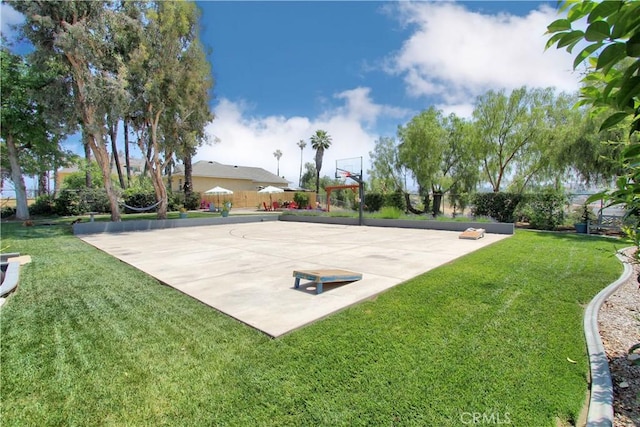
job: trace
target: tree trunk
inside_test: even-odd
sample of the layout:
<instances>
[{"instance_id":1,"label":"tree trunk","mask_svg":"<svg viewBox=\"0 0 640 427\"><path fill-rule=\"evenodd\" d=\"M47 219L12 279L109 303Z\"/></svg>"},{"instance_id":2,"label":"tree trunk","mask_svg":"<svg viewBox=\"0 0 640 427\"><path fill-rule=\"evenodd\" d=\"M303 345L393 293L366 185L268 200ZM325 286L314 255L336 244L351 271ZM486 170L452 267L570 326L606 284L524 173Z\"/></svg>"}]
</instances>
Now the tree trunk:
<instances>
[{"instance_id":1,"label":"tree trunk","mask_svg":"<svg viewBox=\"0 0 640 427\"><path fill-rule=\"evenodd\" d=\"M59 190L58 183L58 169L56 168L54 168L54 174L53 181L54 185L53 196L55 199L58 195Z\"/></svg>"},{"instance_id":2,"label":"tree trunk","mask_svg":"<svg viewBox=\"0 0 640 427\"><path fill-rule=\"evenodd\" d=\"M430 203L430 197L428 192L425 192L423 196L424 198L424 212L426 215L429 211Z\"/></svg>"},{"instance_id":3,"label":"tree trunk","mask_svg":"<svg viewBox=\"0 0 640 427\"><path fill-rule=\"evenodd\" d=\"M11 179L14 183L16 194L16 218L19 220L25 220L29 219L29 213L27 199L26 189L22 173L22 170L19 164L18 151L12 135L8 135L6 139L7 153L9 159Z\"/></svg>"},{"instance_id":4,"label":"tree trunk","mask_svg":"<svg viewBox=\"0 0 640 427\"><path fill-rule=\"evenodd\" d=\"M86 188L92 188L92 182L91 167L90 169L91 163L91 147L89 141L89 136L85 134L84 138L84 147L86 164L85 179L85 184Z\"/></svg>"},{"instance_id":5,"label":"tree trunk","mask_svg":"<svg viewBox=\"0 0 640 427\"><path fill-rule=\"evenodd\" d=\"M183 188L185 196L185 200L191 197L193 192L192 173L192 154L193 153L189 152L185 154L183 161L185 180Z\"/></svg>"},{"instance_id":6,"label":"tree trunk","mask_svg":"<svg viewBox=\"0 0 640 427\"><path fill-rule=\"evenodd\" d=\"M117 121L109 125L109 135L111 140L112 152L118 176L120 187L125 190L126 187L122 171L121 165L117 148Z\"/></svg>"},{"instance_id":7,"label":"tree trunk","mask_svg":"<svg viewBox=\"0 0 640 427\"><path fill-rule=\"evenodd\" d=\"M424 211L421 211L414 208L411 203L410 196L408 192L406 192L404 193L406 204L407 210L412 213L418 215L420 215L424 213Z\"/></svg>"},{"instance_id":8,"label":"tree trunk","mask_svg":"<svg viewBox=\"0 0 640 427\"><path fill-rule=\"evenodd\" d=\"M127 182L127 186L131 186L131 169L130 165L129 144L129 136L128 121L126 118L124 121L124 137L125 159L126 170Z\"/></svg>"},{"instance_id":9,"label":"tree trunk","mask_svg":"<svg viewBox=\"0 0 640 427\"><path fill-rule=\"evenodd\" d=\"M158 219L167 219L168 202L167 191L162 176L162 168L159 159L159 146L157 136L157 129L160 116L162 111L160 110L154 115L153 120L148 121L150 141L148 141L147 154L145 162L146 168L150 173L156 196L156 201L160 202L157 209L157 215ZM139 140L139 148L143 151L142 141ZM149 113L152 113L152 106L149 106Z\"/></svg>"},{"instance_id":10,"label":"tree trunk","mask_svg":"<svg viewBox=\"0 0 640 427\"><path fill-rule=\"evenodd\" d=\"M42 196L48 194L48 173L49 172L45 171L39 174L38 179L38 196Z\"/></svg>"},{"instance_id":11,"label":"tree trunk","mask_svg":"<svg viewBox=\"0 0 640 427\"><path fill-rule=\"evenodd\" d=\"M300 167L299 178L299 182L298 186L301 187L302 187L302 179L303 161L303 149L301 146L301 158Z\"/></svg>"},{"instance_id":12,"label":"tree trunk","mask_svg":"<svg viewBox=\"0 0 640 427\"><path fill-rule=\"evenodd\" d=\"M72 68L73 79L75 84L76 97L77 103L81 112L82 122L83 137L85 145L85 155L88 161L90 161L90 154L92 150L102 171L103 184L109 200L111 213L111 220L115 222L120 222L120 214L118 202L111 180L111 176L109 157L103 138L104 124L96 122L96 107L86 98L86 83L84 76L89 72L90 66L69 52L64 53ZM89 170L87 170L87 187L91 187L90 176Z\"/></svg>"},{"instance_id":13,"label":"tree trunk","mask_svg":"<svg viewBox=\"0 0 640 427\"><path fill-rule=\"evenodd\" d=\"M102 173L103 183L109 200L111 213L111 221L118 222L121 220L117 196L112 184L109 154L106 149L105 145L101 140L103 136L99 135L90 134L89 138L92 150Z\"/></svg>"},{"instance_id":14,"label":"tree trunk","mask_svg":"<svg viewBox=\"0 0 640 427\"><path fill-rule=\"evenodd\" d=\"M432 212L434 217L435 217L441 213L441 207L443 195L444 194L440 191L434 191L433 196L433 208Z\"/></svg>"}]
</instances>

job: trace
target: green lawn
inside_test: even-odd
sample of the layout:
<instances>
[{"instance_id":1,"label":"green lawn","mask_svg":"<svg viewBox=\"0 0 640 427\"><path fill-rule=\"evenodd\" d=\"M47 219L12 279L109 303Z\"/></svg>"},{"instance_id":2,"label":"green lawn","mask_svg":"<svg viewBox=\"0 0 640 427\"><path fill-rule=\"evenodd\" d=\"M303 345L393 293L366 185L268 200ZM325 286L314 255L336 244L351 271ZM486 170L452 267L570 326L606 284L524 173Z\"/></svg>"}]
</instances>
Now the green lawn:
<instances>
[{"instance_id":1,"label":"green lawn","mask_svg":"<svg viewBox=\"0 0 640 427\"><path fill-rule=\"evenodd\" d=\"M586 396L588 366L582 328L583 307L600 289L617 278L623 269L612 253L624 243L593 237L525 231L405 283L381 295L286 336L274 340L166 286L72 237L69 225L26 227L2 224L2 248L31 255L34 261L22 268L20 288L1 309L1 421L2 426L47 425L215 425L248 426L260 425L329 426L386 425L460 426L475 412L517 426L548 426L575 421Z\"/></svg>"}]
</instances>

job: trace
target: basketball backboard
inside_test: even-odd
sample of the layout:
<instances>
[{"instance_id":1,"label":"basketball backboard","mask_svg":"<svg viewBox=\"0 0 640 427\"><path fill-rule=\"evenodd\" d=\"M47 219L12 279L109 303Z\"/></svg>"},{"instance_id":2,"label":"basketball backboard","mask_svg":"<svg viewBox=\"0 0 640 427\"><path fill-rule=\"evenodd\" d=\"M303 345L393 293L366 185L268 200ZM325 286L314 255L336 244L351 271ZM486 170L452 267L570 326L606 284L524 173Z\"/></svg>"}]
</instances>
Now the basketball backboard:
<instances>
[{"instance_id":1,"label":"basketball backboard","mask_svg":"<svg viewBox=\"0 0 640 427\"><path fill-rule=\"evenodd\" d=\"M362 157L355 157L353 158L349 158L336 160L336 168L335 177L338 178L344 178L342 179L350 178L359 183L362 179L362 166L363 162Z\"/></svg>"}]
</instances>

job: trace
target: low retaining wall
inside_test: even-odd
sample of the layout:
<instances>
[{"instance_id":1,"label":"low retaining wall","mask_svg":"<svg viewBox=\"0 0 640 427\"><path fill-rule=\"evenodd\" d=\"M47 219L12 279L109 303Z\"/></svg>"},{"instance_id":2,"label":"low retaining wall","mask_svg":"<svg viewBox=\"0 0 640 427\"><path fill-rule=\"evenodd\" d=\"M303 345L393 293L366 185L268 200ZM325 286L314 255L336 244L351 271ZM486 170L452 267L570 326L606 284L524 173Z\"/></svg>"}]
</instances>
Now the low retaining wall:
<instances>
[{"instance_id":1,"label":"low retaining wall","mask_svg":"<svg viewBox=\"0 0 640 427\"><path fill-rule=\"evenodd\" d=\"M111 233L140 231L160 229L201 226L221 224L231 224L270 221L278 220L277 216L271 215L249 215L245 216L237 216L206 218L186 218L182 219L152 220L140 220L113 222L93 222L77 223L73 225L73 231L74 235L101 233Z\"/></svg>"},{"instance_id":2,"label":"low retaining wall","mask_svg":"<svg viewBox=\"0 0 640 427\"><path fill-rule=\"evenodd\" d=\"M112 222L90 222L73 224L74 235L101 233L110 233L140 231L170 228L189 227L222 224L232 224L271 221L285 221L358 226L359 218L343 217L284 215L256 215L202 218L194 218L159 220L143 220ZM488 233L513 235L514 231L514 224L504 223L456 222L417 220L410 220L378 219L364 218L364 226L424 229L461 232L469 228L483 228Z\"/></svg>"},{"instance_id":3,"label":"low retaining wall","mask_svg":"<svg viewBox=\"0 0 640 427\"><path fill-rule=\"evenodd\" d=\"M485 229L487 233L498 234L506 234L510 235L514 234L515 226L511 223L498 223L439 221L419 220L384 219L364 218L364 226L385 227L423 229L447 231L457 231L462 232L469 228L481 228ZM282 221L302 222L345 225L358 225L358 218L338 217L312 216L282 215L278 218Z\"/></svg>"}]
</instances>

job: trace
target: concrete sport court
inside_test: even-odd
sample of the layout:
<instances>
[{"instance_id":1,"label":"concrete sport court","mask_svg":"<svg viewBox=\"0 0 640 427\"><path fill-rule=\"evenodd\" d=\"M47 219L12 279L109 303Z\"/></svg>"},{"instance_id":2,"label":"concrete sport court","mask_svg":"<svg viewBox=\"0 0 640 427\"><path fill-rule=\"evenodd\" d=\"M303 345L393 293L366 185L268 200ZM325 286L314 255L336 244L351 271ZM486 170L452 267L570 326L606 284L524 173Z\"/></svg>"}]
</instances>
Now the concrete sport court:
<instances>
[{"instance_id":1,"label":"concrete sport court","mask_svg":"<svg viewBox=\"0 0 640 427\"><path fill-rule=\"evenodd\" d=\"M463 240L458 238L461 232L361 226L351 226L275 221L267 221L116 233L104 233L79 236L84 241L141 270L182 292L273 337L282 335L386 290L420 274L507 237L501 234L487 234L479 240ZM300 289L294 289L293 271L304 269L345 269L363 274L362 280L346 284L325 284L323 293L316 295L315 288L303 280Z\"/></svg>"}]
</instances>

